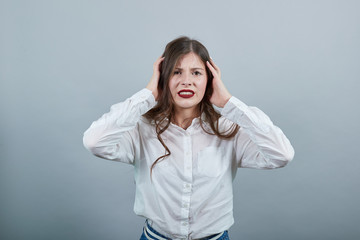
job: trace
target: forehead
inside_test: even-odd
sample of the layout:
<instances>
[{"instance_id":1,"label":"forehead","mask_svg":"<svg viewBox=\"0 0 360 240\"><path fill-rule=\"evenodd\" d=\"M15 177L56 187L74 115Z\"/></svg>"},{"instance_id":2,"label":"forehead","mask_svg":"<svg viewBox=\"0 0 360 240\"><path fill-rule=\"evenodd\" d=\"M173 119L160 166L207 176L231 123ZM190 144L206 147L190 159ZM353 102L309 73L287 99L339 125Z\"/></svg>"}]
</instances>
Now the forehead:
<instances>
[{"instance_id":1,"label":"forehead","mask_svg":"<svg viewBox=\"0 0 360 240\"><path fill-rule=\"evenodd\" d=\"M196 54L192 52L191 52L187 54L186 54L179 58L175 66L178 67L186 66L199 67L203 67L205 66L203 62L200 57Z\"/></svg>"}]
</instances>

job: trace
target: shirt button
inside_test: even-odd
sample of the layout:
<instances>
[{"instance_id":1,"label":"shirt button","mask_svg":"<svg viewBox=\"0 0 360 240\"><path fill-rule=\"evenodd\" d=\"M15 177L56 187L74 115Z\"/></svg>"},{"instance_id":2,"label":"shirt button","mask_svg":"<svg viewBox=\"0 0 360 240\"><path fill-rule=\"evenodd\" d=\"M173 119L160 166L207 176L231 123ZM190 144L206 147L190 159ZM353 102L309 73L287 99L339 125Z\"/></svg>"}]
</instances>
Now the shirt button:
<instances>
[{"instance_id":1,"label":"shirt button","mask_svg":"<svg viewBox=\"0 0 360 240\"><path fill-rule=\"evenodd\" d=\"M189 206L189 205L185 203L184 205L183 203L183 207L188 208Z\"/></svg>"},{"instance_id":2,"label":"shirt button","mask_svg":"<svg viewBox=\"0 0 360 240\"><path fill-rule=\"evenodd\" d=\"M190 184L186 184L185 186L186 188L190 188Z\"/></svg>"},{"instance_id":3,"label":"shirt button","mask_svg":"<svg viewBox=\"0 0 360 240\"><path fill-rule=\"evenodd\" d=\"M182 226L183 224L183 226L187 226L188 223L187 222L183 222Z\"/></svg>"}]
</instances>

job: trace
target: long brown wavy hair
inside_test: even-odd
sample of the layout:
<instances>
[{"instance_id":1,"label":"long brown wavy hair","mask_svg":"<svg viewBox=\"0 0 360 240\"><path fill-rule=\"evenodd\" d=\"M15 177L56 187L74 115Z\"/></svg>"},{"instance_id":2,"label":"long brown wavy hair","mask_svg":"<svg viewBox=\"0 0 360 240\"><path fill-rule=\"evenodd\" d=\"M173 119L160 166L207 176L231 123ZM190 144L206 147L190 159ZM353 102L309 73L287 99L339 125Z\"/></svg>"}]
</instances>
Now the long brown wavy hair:
<instances>
[{"instance_id":1,"label":"long brown wavy hair","mask_svg":"<svg viewBox=\"0 0 360 240\"><path fill-rule=\"evenodd\" d=\"M156 159L152 165L150 171L152 176L152 170L159 161L164 159L171 154L171 152L162 139L161 135L169 126L174 117L174 102L169 87L169 81L173 74L175 66L181 57L191 52L197 54L206 66L206 61L210 61L210 56L206 48L198 41L184 36L176 39L168 43L162 56L164 59L160 66L160 77L158 85L158 98L156 106L147 112L144 117L151 121L154 121L158 139L165 149L165 154ZM215 135L221 138L226 139L232 138L238 132L239 128L238 124L233 124L223 132L219 132L219 119L221 116L214 108L210 101L213 91L212 82L213 76L209 68L206 67L207 79L207 84L204 97L199 104L200 120L200 125L205 132L211 135ZM203 125L203 121L206 121L210 126L212 131L207 130Z\"/></svg>"}]
</instances>

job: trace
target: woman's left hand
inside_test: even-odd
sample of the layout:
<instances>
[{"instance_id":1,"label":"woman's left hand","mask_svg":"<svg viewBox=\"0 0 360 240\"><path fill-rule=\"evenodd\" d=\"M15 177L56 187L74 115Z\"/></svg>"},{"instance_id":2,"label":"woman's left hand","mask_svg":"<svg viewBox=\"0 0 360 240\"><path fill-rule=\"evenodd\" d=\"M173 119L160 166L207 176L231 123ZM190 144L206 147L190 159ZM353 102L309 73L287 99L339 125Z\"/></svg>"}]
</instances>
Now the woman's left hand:
<instances>
[{"instance_id":1,"label":"woman's left hand","mask_svg":"<svg viewBox=\"0 0 360 240\"><path fill-rule=\"evenodd\" d=\"M213 93L210 99L210 102L216 106L222 109L231 97L232 96L226 88L221 79L221 75L220 68L216 65L212 59L211 58L211 63L208 61L206 62L207 66L210 70L212 72L213 78L213 83L212 81L213 89Z\"/></svg>"}]
</instances>

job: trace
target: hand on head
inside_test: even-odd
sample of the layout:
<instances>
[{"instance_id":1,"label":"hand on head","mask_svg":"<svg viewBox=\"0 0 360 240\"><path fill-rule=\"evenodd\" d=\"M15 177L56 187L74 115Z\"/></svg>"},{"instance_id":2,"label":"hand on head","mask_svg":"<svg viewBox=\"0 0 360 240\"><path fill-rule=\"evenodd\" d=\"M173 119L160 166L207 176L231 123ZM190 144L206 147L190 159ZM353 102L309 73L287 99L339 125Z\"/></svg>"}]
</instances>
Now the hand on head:
<instances>
[{"instance_id":1,"label":"hand on head","mask_svg":"<svg viewBox=\"0 0 360 240\"><path fill-rule=\"evenodd\" d=\"M150 81L147 86L146 88L150 90L153 94L156 101L158 98L158 85L160 77L160 65L161 63L164 59L165 58L160 56L155 62L153 65L153 74Z\"/></svg>"},{"instance_id":2,"label":"hand on head","mask_svg":"<svg viewBox=\"0 0 360 240\"><path fill-rule=\"evenodd\" d=\"M216 106L222 109L231 97L232 96L226 88L224 84L221 79L221 73L220 68L216 65L212 59L211 58L211 62L207 61L206 64L212 73L213 77L212 85L213 87L213 93L210 99L210 102Z\"/></svg>"}]
</instances>

